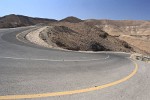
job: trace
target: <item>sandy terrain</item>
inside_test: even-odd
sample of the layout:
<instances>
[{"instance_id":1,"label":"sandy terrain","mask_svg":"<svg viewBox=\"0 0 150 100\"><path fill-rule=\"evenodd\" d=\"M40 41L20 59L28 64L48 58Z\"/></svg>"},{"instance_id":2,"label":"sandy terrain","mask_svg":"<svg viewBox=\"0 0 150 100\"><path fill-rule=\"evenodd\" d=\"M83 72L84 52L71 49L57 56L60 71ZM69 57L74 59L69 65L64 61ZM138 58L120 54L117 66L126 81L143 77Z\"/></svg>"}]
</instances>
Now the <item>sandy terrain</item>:
<instances>
[{"instance_id":1,"label":"sandy terrain","mask_svg":"<svg viewBox=\"0 0 150 100\"><path fill-rule=\"evenodd\" d=\"M26 39L33 43L40 45L45 47L52 48L52 46L47 44L47 43L40 38L39 35L41 31L47 28L48 27L43 27L39 29L31 32L26 35Z\"/></svg>"}]
</instances>

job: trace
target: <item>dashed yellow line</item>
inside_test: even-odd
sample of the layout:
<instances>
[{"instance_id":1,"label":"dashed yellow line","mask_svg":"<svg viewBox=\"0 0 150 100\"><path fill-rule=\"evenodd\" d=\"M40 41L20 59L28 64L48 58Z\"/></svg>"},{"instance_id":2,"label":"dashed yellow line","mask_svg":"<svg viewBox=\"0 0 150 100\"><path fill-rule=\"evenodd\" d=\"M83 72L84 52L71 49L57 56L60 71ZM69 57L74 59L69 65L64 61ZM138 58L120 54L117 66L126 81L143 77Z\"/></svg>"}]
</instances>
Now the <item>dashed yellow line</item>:
<instances>
[{"instance_id":1,"label":"dashed yellow line","mask_svg":"<svg viewBox=\"0 0 150 100\"><path fill-rule=\"evenodd\" d=\"M133 73L131 73L127 76L119 80L106 84L100 86L94 87L83 89L69 91L57 92L48 93L36 94L21 95L12 95L0 96L0 100L7 100L18 99L22 99L37 98L48 97L59 96L68 95L82 93L93 91L98 90L112 86L113 86L126 81L135 75L138 69L138 67L137 63L134 62L135 67L133 71L131 72Z\"/></svg>"}]
</instances>

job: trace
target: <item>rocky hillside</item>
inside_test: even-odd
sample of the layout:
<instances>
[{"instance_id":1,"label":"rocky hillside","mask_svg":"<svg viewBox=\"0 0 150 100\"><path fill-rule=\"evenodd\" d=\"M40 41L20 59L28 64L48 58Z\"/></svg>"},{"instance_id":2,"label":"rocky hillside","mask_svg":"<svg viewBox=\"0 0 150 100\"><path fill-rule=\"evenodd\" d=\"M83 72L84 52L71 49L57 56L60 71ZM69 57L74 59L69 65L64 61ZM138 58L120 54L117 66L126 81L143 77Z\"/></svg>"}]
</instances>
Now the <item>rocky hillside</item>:
<instances>
[{"instance_id":1,"label":"rocky hillside","mask_svg":"<svg viewBox=\"0 0 150 100\"><path fill-rule=\"evenodd\" d=\"M64 22L77 23L84 21L76 17L71 16L66 18L65 18L59 21L60 22Z\"/></svg>"},{"instance_id":2,"label":"rocky hillside","mask_svg":"<svg viewBox=\"0 0 150 100\"><path fill-rule=\"evenodd\" d=\"M99 28L105 31L111 35L113 36L128 35L150 35L150 22L148 21L141 21L125 20L86 20L86 23L90 24Z\"/></svg>"},{"instance_id":3,"label":"rocky hillside","mask_svg":"<svg viewBox=\"0 0 150 100\"><path fill-rule=\"evenodd\" d=\"M11 28L23 26L27 26L34 25L40 23L48 24L49 23L55 22L58 20L50 19L38 18L34 18L26 16L18 15L10 14L12 15L3 16L5 17L0 17L0 28Z\"/></svg>"},{"instance_id":4,"label":"rocky hillside","mask_svg":"<svg viewBox=\"0 0 150 100\"><path fill-rule=\"evenodd\" d=\"M68 21L63 22L61 21L57 23L53 24L53 26L64 26L74 31L81 35L76 35L76 38L79 37L75 41L85 41L81 43L79 42L79 44L80 44L84 43L83 44L80 49L79 47L81 46L78 47L79 50L89 50L89 47L92 51L90 42L98 43L104 47L106 48L103 50L123 51L130 52L130 51L140 53L142 53L146 55L150 55L150 22L148 21L140 21L122 20L86 20L77 23L67 22ZM96 34L99 34L100 36L100 33L107 33L109 38L104 38L106 39L101 38ZM124 44L128 46L127 47L126 46L124 50ZM100 49L96 49L99 51L100 51ZM75 39L75 38L72 38L72 40ZM86 47L82 46L85 45L86 45ZM84 42L86 41L88 41L88 42ZM65 37L67 37L66 35ZM77 43L78 45L78 42ZM123 42L125 43L122 43ZM123 45L120 45L121 44Z\"/></svg>"},{"instance_id":5,"label":"rocky hillside","mask_svg":"<svg viewBox=\"0 0 150 100\"><path fill-rule=\"evenodd\" d=\"M125 20L119 21L121 20L116 21L112 20L88 20L85 22L91 25L95 26L100 29L101 29L106 32L110 35L116 37L117 37L121 40L125 41L129 44L138 48L150 54L150 22L148 21L139 21Z\"/></svg>"},{"instance_id":6,"label":"rocky hillside","mask_svg":"<svg viewBox=\"0 0 150 100\"><path fill-rule=\"evenodd\" d=\"M49 44L55 46L56 43L56 46L61 47L65 49L74 50L94 51L115 51L132 52L141 52L137 47L135 50L134 46L132 46L127 43L123 41L113 37L114 36L111 36L105 32L96 27L86 25L86 24L79 26L77 32L75 29L64 26L60 26L60 24L58 25L51 26L41 32L40 37Z\"/></svg>"}]
</instances>

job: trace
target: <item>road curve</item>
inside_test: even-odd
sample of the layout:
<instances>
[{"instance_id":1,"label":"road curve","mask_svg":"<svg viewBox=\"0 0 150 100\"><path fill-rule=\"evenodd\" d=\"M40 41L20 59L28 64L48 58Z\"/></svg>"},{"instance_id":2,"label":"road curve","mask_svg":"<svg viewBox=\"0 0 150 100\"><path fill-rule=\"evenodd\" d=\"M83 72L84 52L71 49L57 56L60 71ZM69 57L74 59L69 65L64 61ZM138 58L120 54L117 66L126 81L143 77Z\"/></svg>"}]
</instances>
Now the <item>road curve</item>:
<instances>
[{"instance_id":1,"label":"road curve","mask_svg":"<svg viewBox=\"0 0 150 100\"><path fill-rule=\"evenodd\" d=\"M32 28L34 27L21 27L23 28L5 29L0 29L0 100L4 100L5 99L9 100L14 99L20 99L47 100L149 100L150 96L150 86L148 85L150 82L150 71L149 64L137 61L132 62L129 58L128 60L129 55L125 54L103 53L81 53L77 52L65 51L50 49L38 46L28 42L26 43L21 42L16 39L16 35L21 32Z\"/></svg>"}]
</instances>

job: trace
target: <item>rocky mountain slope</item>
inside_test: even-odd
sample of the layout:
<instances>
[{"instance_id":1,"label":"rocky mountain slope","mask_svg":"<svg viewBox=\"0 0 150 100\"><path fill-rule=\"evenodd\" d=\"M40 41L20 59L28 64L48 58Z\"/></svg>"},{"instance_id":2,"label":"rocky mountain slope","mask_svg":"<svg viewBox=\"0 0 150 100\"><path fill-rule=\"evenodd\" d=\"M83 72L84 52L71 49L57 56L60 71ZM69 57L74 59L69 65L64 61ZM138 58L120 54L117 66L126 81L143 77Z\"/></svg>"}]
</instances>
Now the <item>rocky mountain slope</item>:
<instances>
[{"instance_id":1,"label":"rocky mountain slope","mask_svg":"<svg viewBox=\"0 0 150 100\"><path fill-rule=\"evenodd\" d=\"M48 24L48 23L57 22L57 20L51 19L38 18L34 18L26 16L18 15L10 14L12 15L3 16L5 17L0 17L0 28L12 28L16 27L25 26L35 25L39 23L43 23Z\"/></svg>"},{"instance_id":2,"label":"rocky mountain slope","mask_svg":"<svg viewBox=\"0 0 150 100\"><path fill-rule=\"evenodd\" d=\"M88 20L85 22L89 23L89 24L97 27L108 33L108 34L112 36L117 37L121 40L125 41L129 44L138 48L150 54L150 22L148 21L141 21L125 20L120 21L108 20Z\"/></svg>"},{"instance_id":3,"label":"rocky mountain slope","mask_svg":"<svg viewBox=\"0 0 150 100\"><path fill-rule=\"evenodd\" d=\"M96 27L85 25L77 26L75 26L79 28L76 32L76 30L72 28L66 27L68 25L61 26L63 25L57 24L59 25L50 26L46 29L41 32L40 37L49 44L55 46L57 46L66 49L73 50L94 51L116 51L129 52L133 52L146 53L142 51L141 51L137 48L133 46L132 46L127 43L123 41L118 39L119 38L113 38L115 37L111 36L105 32L101 30ZM68 24L70 24L69 22Z\"/></svg>"},{"instance_id":4,"label":"rocky mountain slope","mask_svg":"<svg viewBox=\"0 0 150 100\"><path fill-rule=\"evenodd\" d=\"M109 39L111 38L103 39L98 38L98 36L94 34L101 33L102 33L102 31L106 33L111 37L117 40L118 41L118 39L125 42L131 47L129 51L133 51L138 53L142 53L146 55L150 55L150 22L148 21L142 21L124 20L85 20L77 23L65 22L63 22L55 23L54 26L63 26L67 27L80 34L82 36L78 36L78 39L79 37L82 41L82 38L87 38L86 42L87 41L99 41L101 40L101 43L99 42L101 44L103 44L103 46L107 48L107 50L120 51L124 51L126 50L122 50L123 47L117 42L114 43L114 42L116 40ZM107 39L112 42L110 43L112 44L108 44L106 43L108 43ZM120 49L115 48L118 46L120 46L121 49ZM119 40L120 44L123 44L120 42ZM112 45L113 43L116 45ZM75 40L78 41L80 40ZM109 45L110 47L107 46ZM93 39L92 37L93 35ZM88 44L87 42L86 44Z\"/></svg>"},{"instance_id":5,"label":"rocky mountain slope","mask_svg":"<svg viewBox=\"0 0 150 100\"><path fill-rule=\"evenodd\" d=\"M111 35L113 36L128 35L150 35L150 22L148 21L138 21L134 20L136 21L132 20L86 20L86 22L99 28L105 31Z\"/></svg>"},{"instance_id":6,"label":"rocky mountain slope","mask_svg":"<svg viewBox=\"0 0 150 100\"><path fill-rule=\"evenodd\" d=\"M71 16L66 18L65 18L59 21L60 22L64 22L77 23L84 21L76 17Z\"/></svg>"}]
</instances>

